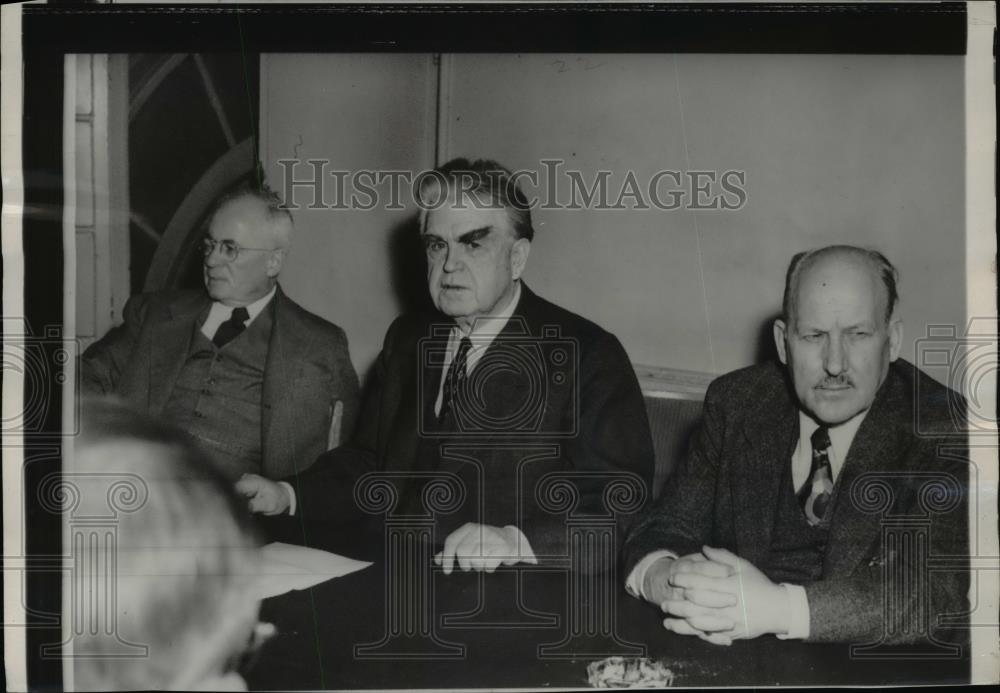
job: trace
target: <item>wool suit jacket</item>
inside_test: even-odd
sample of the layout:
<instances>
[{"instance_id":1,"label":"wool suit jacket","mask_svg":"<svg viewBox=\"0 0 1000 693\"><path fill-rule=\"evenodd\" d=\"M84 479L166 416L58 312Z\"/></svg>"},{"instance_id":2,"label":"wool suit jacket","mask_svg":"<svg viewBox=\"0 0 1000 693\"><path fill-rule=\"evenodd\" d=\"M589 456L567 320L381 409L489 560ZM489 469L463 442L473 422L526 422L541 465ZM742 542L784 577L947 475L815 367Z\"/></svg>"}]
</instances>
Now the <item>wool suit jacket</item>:
<instances>
[{"instance_id":1,"label":"wool suit jacket","mask_svg":"<svg viewBox=\"0 0 1000 693\"><path fill-rule=\"evenodd\" d=\"M295 486L305 526L322 526L334 509L357 508L351 493L352 485L363 472L378 470L415 478L410 490L419 490L419 474L441 471L460 477L467 500L456 509L440 515L435 536L438 544L464 522L519 526L539 559L566 555L567 514L617 517L622 528L632 521L638 509L617 514L606 502L606 487L620 479L618 490L638 502L649 497L654 468L653 450L644 404L635 373L619 340L598 326L543 299L522 284L521 297L511 319L487 349L469 377L470 389L479 396L471 417L458 417L457 430L439 431L433 408L444 370L439 357L446 348L451 319L439 314L401 316L389 328L368 389L356 436L351 444L325 454L303 478L287 480ZM555 505L576 493L577 502L561 512ZM551 474L570 474L569 486L557 484Z\"/></svg>"},{"instance_id":2,"label":"wool suit jacket","mask_svg":"<svg viewBox=\"0 0 1000 693\"><path fill-rule=\"evenodd\" d=\"M804 585L809 603L811 641L840 641L858 643L880 639L888 632L887 642L899 642L918 637L904 620L919 615L921 600L928 599L931 627L944 614L963 614L968 608L968 576L963 570L931 574L926 583L902 583L909 570L920 571L915 558L891 542L883 542L884 519L908 516L918 522L930 522L930 557L968 556L967 504L968 460L963 429L964 399L900 359L892 365L854 439L836 481L829 538L825 550L821 580ZM715 380L707 392L702 423L691 444L689 453L666 483L663 495L629 531L624 553L625 570L630 572L643 557L655 549L668 549L682 555L698 552L704 544L726 548L763 569L770 546L781 482L798 438L798 405L782 365L774 362L738 370ZM885 585L896 585L904 601L888 612L882 605ZM919 417L922 429L935 435L917 435L915 424Z\"/></svg>"},{"instance_id":3,"label":"wool suit jacket","mask_svg":"<svg viewBox=\"0 0 1000 693\"><path fill-rule=\"evenodd\" d=\"M341 429L345 438L353 428L359 405L358 377L351 363L344 331L301 307L285 295L279 286L273 299L273 325L269 341L262 388L261 435L263 475L279 479L309 466L327 446L335 403L342 402ZM153 416L161 416L184 363L199 320L211 303L204 291L161 291L132 297L124 308L124 322L86 350L82 358L82 390L85 395L117 395Z\"/></svg>"}]
</instances>

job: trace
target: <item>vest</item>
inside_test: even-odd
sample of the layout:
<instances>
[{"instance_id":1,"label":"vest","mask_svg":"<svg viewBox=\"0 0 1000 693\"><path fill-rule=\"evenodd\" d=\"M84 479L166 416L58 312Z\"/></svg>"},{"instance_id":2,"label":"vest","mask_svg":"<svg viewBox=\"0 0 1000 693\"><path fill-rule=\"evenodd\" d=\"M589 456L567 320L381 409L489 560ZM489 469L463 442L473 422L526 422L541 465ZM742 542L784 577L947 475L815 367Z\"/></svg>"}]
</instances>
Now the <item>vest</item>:
<instances>
[{"instance_id":1,"label":"vest","mask_svg":"<svg viewBox=\"0 0 1000 693\"><path fill-rule=\"evenodd\" d=\"M184 364L166 405L164 414L194 437L215 460L225 475L234 480L245 472L262 473L262 398L264 375L273 320L274 301L272 300L244 331L221 348L217 348L201 331L202 319L197 322Z\"/></svg>"},{"instance_id":2,"label":"vest","mask_svg":"<svg viewBox=\"0 0 1000 693\"><path fill-rule=\"evenodd\" d=\"M791 475L791 460L786 464L782 480L771 543L766 565L760 567L773 581L801 584L821 579L826 547L829 536L829 513L825 522L813 527L808 523L796 496Z\"/></svg>"}]
</instances>

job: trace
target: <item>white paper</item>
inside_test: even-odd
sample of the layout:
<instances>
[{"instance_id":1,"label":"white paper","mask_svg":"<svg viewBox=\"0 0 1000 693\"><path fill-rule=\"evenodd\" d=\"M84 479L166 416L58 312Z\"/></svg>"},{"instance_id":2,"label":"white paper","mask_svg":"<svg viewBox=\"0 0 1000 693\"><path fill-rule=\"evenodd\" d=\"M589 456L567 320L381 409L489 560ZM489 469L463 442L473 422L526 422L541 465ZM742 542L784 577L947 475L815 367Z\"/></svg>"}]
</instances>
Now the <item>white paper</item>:
<instances>
[{"instance_id":1,"label":"white paper","mask_svg":"<svg viewBox=\"0 0 1000 693\"><path fill-rule=\"evenodd\" d=\"M260 568L256 588L261 599L277 596L293 590L302 590L330 579L349 574L368 567L372 564L316 549L276 542L262 547Z\"/></svg>"}]
</instances>

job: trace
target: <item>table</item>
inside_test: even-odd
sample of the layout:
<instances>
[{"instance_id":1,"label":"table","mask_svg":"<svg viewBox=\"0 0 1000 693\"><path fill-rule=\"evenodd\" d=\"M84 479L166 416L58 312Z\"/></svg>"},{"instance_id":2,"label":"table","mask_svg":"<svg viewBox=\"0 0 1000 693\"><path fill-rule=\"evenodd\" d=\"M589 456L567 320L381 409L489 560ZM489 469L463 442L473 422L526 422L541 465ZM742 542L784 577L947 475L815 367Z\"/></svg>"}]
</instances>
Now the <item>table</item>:
<instances>
[{"instance_id":1,"label":"table","mask_svg":"<svg viewBox=\"0 0 1000 693\"><path fill-rule=\"evenodd\" d=\"M266 644L245 676L252 690L297 689L338 689L587 687L587 663L610 654L637 654L659 659L675 672L678 686L858 685L952 683L969 681L969 657L937 661L929 655L920 659L892 660L889 651L876 660L852 659L848 645L820 645L765 637L721 647L664 631L657 609L627 595L617 577L574 578L565 569L525 566L502 568L493 574L453 572L449 577L438 569L419 571L425 578L409 580L387 591L387 561L381 547L370 546L368 551L340 552L377 563L362 571L264 602L261 619L276 624L279 633ZM393 630L415 634L383 642L385 635ZM404 547L413 558L425 555L420 547ZM572 631L579 636L564 643ZM389 623L390 612L399 617Z\"/></svg>"}]
</instances>

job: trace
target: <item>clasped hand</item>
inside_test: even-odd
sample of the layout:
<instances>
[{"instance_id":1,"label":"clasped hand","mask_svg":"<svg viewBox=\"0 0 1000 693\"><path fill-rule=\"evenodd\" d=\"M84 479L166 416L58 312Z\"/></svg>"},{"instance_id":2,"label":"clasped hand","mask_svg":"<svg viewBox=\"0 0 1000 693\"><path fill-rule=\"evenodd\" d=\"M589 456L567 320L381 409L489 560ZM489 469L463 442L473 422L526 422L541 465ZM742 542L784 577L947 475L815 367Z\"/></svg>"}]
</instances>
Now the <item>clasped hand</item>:
<instances>
[{"instance_id":1,"label":"clasped hand","mask_svg":"<svg viewBox=\"0 0 1000 693\"><path fill-rule=\"evenodd\" d=\"M528 546L523 546L522 535L514 526L502 527L469 522L453 532L447 537L442 551L437 553L434 558L436 564L443 567L443 572L447 575L451 573L456 562L462 571L476 570L492 573L501 565L510 566L522 561L533 564L537 563Z\"/></svg>"},{"instance_id":2,"label":"clasped hand","mask_svg":"<svg viewBox=\"0 0 1000 693\"><path fill-rule=\"evenodd\" d=\"M258 513L266 515L278 515L289 511L291 500L286 489L276 482L256 474L247 473L242 475L235 485L236 492L246 500L249 510L253 513Z\"/></svg>"},{"instance_id":3,"label":"clasped hand","mask_svg":"<svg viewBox=\"0 0 1000 693\"><path fill-rule=\"evenodd\" d=\"M726 550L705 546L702 552L675 559L665 558L651 565L645 577L643 591L648 600L659 605L667 617L662 624L666 629L679 634L694 635L714 644L729 645L735 639L754 638L766 633L787 633L788 595L784 587L775 583L749 562Z\"/></svg>"}]
</instances>

